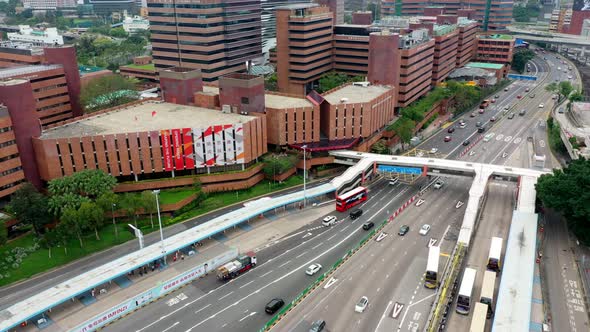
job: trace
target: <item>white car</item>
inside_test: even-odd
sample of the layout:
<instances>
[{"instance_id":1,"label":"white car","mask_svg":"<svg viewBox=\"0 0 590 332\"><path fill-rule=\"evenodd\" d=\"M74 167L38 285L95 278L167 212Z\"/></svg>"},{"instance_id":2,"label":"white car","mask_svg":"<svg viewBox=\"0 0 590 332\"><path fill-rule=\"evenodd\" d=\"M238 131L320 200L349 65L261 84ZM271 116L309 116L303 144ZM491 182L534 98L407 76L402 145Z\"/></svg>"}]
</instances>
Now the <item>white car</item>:
<instances>
[{"instance_id":1,"label":"white car","mask_svg":"<svg viewBox=\"0 0 590 332\"><path fill-rule=\"evenodd\" d=\"M459 126L462 130L463 129L466 127L466 123L465 122L462 122L462 124L461 122Z\"/></svg>"},{"instance_id":2,"label":"white car","mask_svg":"<svg viewBox=\"0 0 590 332\"><path fill-rule=\"evenodd\" d=\"M444 185L444 181L440 180L438 180L434 185L434 189L439 189L443 187Z\"/></svg>"},{"instance_id":3,"label":"white car","mask_svg":"<svg viewBox=\"0 0 590 332\"><path fill-rule=\"evenodd\" d=\"M438 152L438 149L436 148L432 148L430 151L431 154L434 154Z\"/></svg>"},{"instance_id":4,"label":"white car","mask_svg":"<svg viewBox=\"0 0 590 332\"><path fill-rule=\"evenodd\" d=\"M306 274L311 276L313 275L321 269L323 267L319 264L315 263L311 265L310 265L305 272Z\"/></svg>"},{"instance_id":5,"label":"white car","mask_svg":"<svg viewBox=\"0 0 590 332\"><path fill-rule=\"evenodd\" d=\"M322 224L325 226L330 226L336 224L337 220L338 219L334 216L328 216L323 219Z\"/></svg>"},{"instance_id":6,"label":"white car","mask_svg":"<svg viewBox=\"0 0 590 332\"><path fill-rule=\"evenodd\" d=\"M425 236L423 235L427 235L431 228L432 227L428 224L424 224L421 228L419 232L419 234Z\"/></svg>"},{"instance_id":7,"label":"white car","mask_svg":"<svg viewBox=\"0 0 590 332\"><path fill-rule=\"evenodd\" d=\"M544 104L542 102L540 105L539 103L539 108L544 108Z\"/></svg>"},{"instance_id":8,"label":"white car","mask_svg":"<svg viewBox=\"0 0 590 332\"><path fill-rule=\"evenodd\" d=\"M355 312L362 313L366 308L368 304L368 298L365 296L363 296L357 303L355 306Z\"/></svg>"}]
</instances>

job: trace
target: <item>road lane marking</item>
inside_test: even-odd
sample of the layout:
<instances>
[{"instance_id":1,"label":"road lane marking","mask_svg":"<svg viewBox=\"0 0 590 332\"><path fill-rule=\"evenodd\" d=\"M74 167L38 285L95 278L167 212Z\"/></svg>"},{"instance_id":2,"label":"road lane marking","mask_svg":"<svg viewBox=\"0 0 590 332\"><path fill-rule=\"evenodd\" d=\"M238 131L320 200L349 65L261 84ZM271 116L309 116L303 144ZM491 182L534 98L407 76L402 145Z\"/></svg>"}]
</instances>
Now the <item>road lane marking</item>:
<instances>
[{"instance_id":1,"label":"road lane marking","mask_svg":"<svg viewBox=\"0 0 590 332\"><path fill-rule=\"evenodd\" d=\"M329 241L338 235L339 234L334 234L334 235L328 238L327 240Z\"/></svg>"},{"instance_id":2,"label":"road lane marking","mask_svg":"<svg viewBox=\"0 0 590 332\"><path fill-rule=\"evenodd\" d=\"M306 253L307 255L307 251L304 251L304 252L294 258L300 258L300 257L305 255Z\"/></svg>"},{"instance_id":3,"label":"road lane marking","mask_svg":"<svg viewBox=\"0 0 590 332\"><path fill-rule=\"evenodd\" d=\"M349 226L350 228L350 225L348 225L341 230L340 231L340 232L344 232Z\"/></svg>"},{"instance_id":4,"label":"road lane marking","mask_svg":"<svg viewBox=\"0 0 590 332\"><path fill-rule=\"evenodd\" d=\"M256 312L253 312L248 315L240 319L239 322L241 322L249 317L250 317L256 314Z\"/></svg>"},{"instance_id":5,"label":"road lane marking","mask_svg":"<svg viewBox=\"0 0 590 332\"><path fill-rule=\"evenodd\" d=\"M193 313L197 314L203 310L204 310L210 306L212 305L210 304L207 305L196 311Z\"/></svg>"},{"instance_id":6,"label":"road lane marking","mask_svg":"<svg viewBox=\"0 0 590 332\"><path fill-rule=\"evenodd\" d=\"M233 292L233 291L219 298L219 300L221 300L225 298L226 297L230 296Z\"/></svg>"},{"instance_id":7,"label":"road lane marking","mask_svg":"<svg viewBox=\"0 0 590 332\"><path fill-rule=\"evenodd\" d=\"M390 305L391 307L392 301L389 301L389 302L379 321L377 326L375 330L376 331L378 331L381 324L386 315L389 310Z\"/></svg>"},{"instance_id":8,"label":"road lane marking","mask_svg":"<svg viewBox=\"0 0 590 332\"><path fill-rule=\"evenodd\" d=\"M171 329L175 326L179 324L178 320L177 322L174 323L174 324L167 328L161 331L164 332L165 332Z\"/></svg>"},{"instance_id":9,"label":"road lane marking","mask_svg":"<svg viewBox=\"0 0 590 332\"><path fill-rule=\"evenodd\" d=\"M311 248L312 250L317 248L321 246L322 244L323 246L323 243L319 243L319 244Z\"/></svg>"},{"instance_id":10,"label":"road lane marking","mask_svg":"<svg viewBox=\"0 0 590 332\"><path fill-rule=\"evenodd\" d=\"M280 265L279 264L279 268L280 268L290 263L291 261L292 260L288 260L288 261Z\"/></svg>"},{"instance_id":11,"label":"road lane marking","mask_svg":"<svg viewBox=\"0 0 590 332\"><path fill-rule=\"evenodd\" d=\"M298 267L293 269L289 272L269 283L268 283L256 291L252 292L238 300L235 304L238 304L263 290L284 279L295 273L298 273L300 269L301 269L318 260L332 251L336 248L341 245L347 241L359 231L363 228L359 227L354 231L352 232L343 239L329 248L323 251L318 255L307 262L303 264ZM212 316L201 321L196 324L190 328L185 331L189 332L201 325L214 317ZM230 308L230 306L227 306L216 314L221 314Z\"/></svg>"},{"instance_id":12,"label":"road lane marking","mask_svg":"<svg viewBox=\"0 0 590 332\"><path fill-rule=\"evenodd\" d=\"M254 282L256 280L253 280L239 287L240 289L245 287Z\"/></svg>"},{"instance_id":13,"label":"road lane marking","mask_svg":"<svg viewBox=\"0 0 590 332\"><path fill-rule=\"evenodd\" d=\"M274 271L272 270L271 270L266 273L260 276L260 278L264 277L271 273L272 272Z\"/></svg>"}]
</instances>

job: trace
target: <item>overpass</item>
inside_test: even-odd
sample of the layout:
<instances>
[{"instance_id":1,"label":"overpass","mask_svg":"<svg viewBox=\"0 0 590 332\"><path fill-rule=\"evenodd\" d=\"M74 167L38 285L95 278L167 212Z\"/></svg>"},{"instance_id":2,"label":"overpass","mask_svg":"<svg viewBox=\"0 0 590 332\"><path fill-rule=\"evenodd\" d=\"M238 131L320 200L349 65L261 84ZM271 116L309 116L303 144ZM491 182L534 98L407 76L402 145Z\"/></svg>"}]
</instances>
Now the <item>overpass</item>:
<instances>
[{"instance_id":1,"label":"overpass","mask_svg":"<svg viewBox=\"0 0 590 332\"><path fill-rule=\"evenodd\" d=\"M508 29L512 34L516 38L531 41L543 42L560 45L573 45L585 48L585 46L590 46L590 38L582 36L567 34L523 29L520 29L515 27L509 26Z\"/></svg>"},{"instance_id":2,"label":"overpass","mask_svg":"<svg viewBox=\"0 0 590 332\"><path fill-rule=\"evenodd\" d=\"M534 183L543 172L527 169L460 161L429 158L423 158L370 154L353 151L334 151L329 153L334 156L336 163L352 165L340 176L328 183L311 188L307 190L276 197L257 203L250 204L170 237L159 243L154 244L126 255L55 286L0 311L0 331L5 331L12 328L104 283L123 275L139 267L164 258L169 254L243 223L268 211L291 204L297 204L310 198L331 195L335 192L343 193L363 183L375 174L379 165L389 165L403 168L421 169L421 175L469 176L474 179L470 191L470 195L458 241L468 247L478 211L481 205L488 179L492 176L509 181L531 184L526 190L520 190L518 208L526 207L527 212L534 208ZM98 329L103 325L96 325L91 329ZM532 282L532 277L521 279Z\"/></svg>"}]
</instances>

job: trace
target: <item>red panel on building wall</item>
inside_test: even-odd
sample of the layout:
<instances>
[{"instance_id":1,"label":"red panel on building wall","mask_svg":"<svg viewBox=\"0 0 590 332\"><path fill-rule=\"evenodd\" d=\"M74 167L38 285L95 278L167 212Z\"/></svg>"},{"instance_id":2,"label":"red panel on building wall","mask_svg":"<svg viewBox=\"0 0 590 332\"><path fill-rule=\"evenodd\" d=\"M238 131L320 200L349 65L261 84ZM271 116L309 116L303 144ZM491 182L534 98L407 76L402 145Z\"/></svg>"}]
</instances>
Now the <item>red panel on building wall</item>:
<instances>
[{"instance_id":1,"label":"red panel on building wall","mask_svg":"<svg viewBox=\"0 0 590 332\"><path fill-rule=\"evenodd\" d=\"M168 130L161 130L160 133L161 137L162 147L164 162L164 167L165 171L172 171L173 169L171 150L170 141L170 131Z\"/></svg>"},{"instance_id":2,"label":"red panel on building wall","mask_svg":"<svg viewBox=\"0 0 590 332\"><path fill-rule=\"evenodd\" d=\"M182 129L183 133L183 142L185 162L185 165L187 169L195 168L194 149L192 132L190 128L184 128Z\"/></svg>"},{"instance_id":3,"label":"red panel on building wall","mask_svg":"<svg viewBox=\"0 0 590 332\"><path fill-rule=\"evenodd\" d=\"M184 155L182 150L183 146L182 142L181 133L180 129L173 129L171 130L172 134L172 138L174 155L175 168L176 170L180 170L184 169Z\"/></svg>"}]
</instances>

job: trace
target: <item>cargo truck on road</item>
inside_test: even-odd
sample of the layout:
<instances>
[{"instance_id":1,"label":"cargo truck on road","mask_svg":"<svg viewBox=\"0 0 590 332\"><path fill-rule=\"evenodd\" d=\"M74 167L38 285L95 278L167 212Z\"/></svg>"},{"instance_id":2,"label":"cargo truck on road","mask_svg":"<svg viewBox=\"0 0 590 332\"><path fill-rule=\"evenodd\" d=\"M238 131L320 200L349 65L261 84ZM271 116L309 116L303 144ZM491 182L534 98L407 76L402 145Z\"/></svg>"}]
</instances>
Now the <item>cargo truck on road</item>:
<instances>
[{"instance_id":1,"label":"cargo truck on road","mask_svg":"<svg viewBox=\"0 0 590 332\"><path fill-rule=\"evenodd\" d=\"M256 266L257 259L254 252L248 252L247 254L239 256L235 259L223 265L217 269L217 278L223 281L232 279Z\"/></svg>"}]
</instances>

